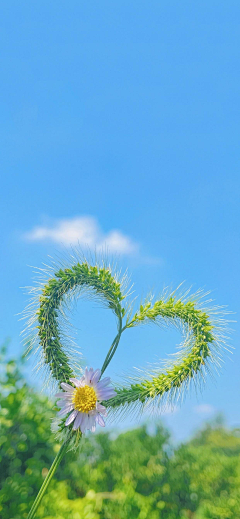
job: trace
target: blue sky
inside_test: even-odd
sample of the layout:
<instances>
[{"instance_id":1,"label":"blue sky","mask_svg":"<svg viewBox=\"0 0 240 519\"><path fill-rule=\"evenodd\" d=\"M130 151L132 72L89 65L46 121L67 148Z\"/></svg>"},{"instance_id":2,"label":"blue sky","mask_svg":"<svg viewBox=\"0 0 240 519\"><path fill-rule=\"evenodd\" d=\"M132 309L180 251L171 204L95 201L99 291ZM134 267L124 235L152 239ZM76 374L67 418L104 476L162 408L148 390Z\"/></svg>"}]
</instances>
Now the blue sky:
<instances>
[{"instance_id":1,"label":"blue sky","mask_svg":"<svg viewBox=\"0 0 240 519\"><path fill-rule=\"evenodd\" d=\"M98 249L105 243L112 254L118 253L120 266L129 268L136 293L143 297L151 288L158 294L166 284L175 287L184 280L187 287L210 289L217 304L225 305L237 315L239 310L239 203L240 181L239 138L239 97L240 89L239 54L240 4L236 1L205 1L99 2L20 2L9 0L2 2L0 10L1 80L0 88L1 110L1 236L2 248L0 276L2 290L0 320L1 340L11 337L10 353L15 354L21 351L19 336L23 326L17 315L26 305L27 298L21 288L32 284L33 273L29 265L40 266L48 261L48 255L56 257L78 242ZM231 343L235 348L232 356L226 356L220 377L208 382L203 394L188 396L182 408L163 417L177 439L185 438L202 422L222 411L229 425L240 425L239 402L239 324L235 323ZM173 351L180 338L176 332L159 330L153 327L130 331L124 338L110 368L112 377L136 366L144 366ZM101 363L115 330L114 316L88 302L80 302L72 320L78 331L78 341L88 361L97 366ZM31 374L31 383L37 383Z\"/></svg>"}]
</instances>

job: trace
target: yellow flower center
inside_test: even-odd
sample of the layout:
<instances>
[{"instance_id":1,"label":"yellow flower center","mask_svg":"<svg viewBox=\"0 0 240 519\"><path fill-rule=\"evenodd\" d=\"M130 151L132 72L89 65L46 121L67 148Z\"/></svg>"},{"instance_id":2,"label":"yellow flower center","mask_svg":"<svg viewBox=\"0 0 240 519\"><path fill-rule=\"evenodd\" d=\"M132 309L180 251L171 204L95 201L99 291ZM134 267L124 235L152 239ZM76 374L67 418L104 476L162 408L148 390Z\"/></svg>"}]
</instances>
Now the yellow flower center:
<instances>
[{"instance_id":1,"label":"yellow flower center","mask_svg":"<svg viewBox=\"0 0 240 519\"><path fill-rule=\"evenodd\" d=\"M84 385L86 386L76 388L73 394L72 401L76 410L81 411L79 412L87 413L95 408L97 400L95 390L87 385Z\"/></svg>"}]
</instances>

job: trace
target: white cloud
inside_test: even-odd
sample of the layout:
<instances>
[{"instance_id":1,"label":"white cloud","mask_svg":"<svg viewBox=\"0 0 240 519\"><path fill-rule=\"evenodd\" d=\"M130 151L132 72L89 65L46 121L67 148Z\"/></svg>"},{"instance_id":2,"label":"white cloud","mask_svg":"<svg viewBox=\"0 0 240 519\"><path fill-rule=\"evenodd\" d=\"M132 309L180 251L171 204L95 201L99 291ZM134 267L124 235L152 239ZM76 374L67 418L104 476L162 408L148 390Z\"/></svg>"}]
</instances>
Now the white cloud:
<instances>
[{"instance_id":1,"label":"white cloud","mask_svg":"<svg viewBox=\"0 0 240 519\"><path fill-rule=\"evenodd\" d=\"M215 410L215 409L212 405L208 404L201 404L199 405L194 407L194 411L198 414L212 414Z\"/></svg>"},{"instance_id":2,"label":"white cloud","mask_svg":"<svg viewBox=\"0 0 240 519\"><path fill-rule=\"evenodd\" d=\"M139 245L128 236L123 234L121 231L115 229L105 234L101 229L96 219L90 216L83 216L66 219L62 219L56 220L52 225L39 226L35 227L23 236L27 241L36 242L49 241L61 244L65 246L76 245L83 247L89 247L93 249L100 250L105 248L110 252L125 254L130 254L138 251Z\"/></svg>"}]
</instances>

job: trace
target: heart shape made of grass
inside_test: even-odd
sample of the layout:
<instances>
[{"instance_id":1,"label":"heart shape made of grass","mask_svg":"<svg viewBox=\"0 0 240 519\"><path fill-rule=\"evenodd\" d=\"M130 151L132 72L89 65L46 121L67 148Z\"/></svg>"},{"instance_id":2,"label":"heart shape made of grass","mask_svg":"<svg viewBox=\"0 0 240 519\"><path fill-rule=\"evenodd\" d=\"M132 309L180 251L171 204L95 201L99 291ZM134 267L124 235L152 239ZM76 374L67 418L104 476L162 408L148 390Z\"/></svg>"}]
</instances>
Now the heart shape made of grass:
<instances>
[{"instance_id":1,"label":"heart shape made of grass","mask_svg":"<svg viewBox=\"0 0 240 519\"><path fill-rule=\"evenodd\" d=\"M222 328L223 320L217 321L217 325L211 320L207 311L203 310L196 297L180 298L176 292L162 298L154 302L147 300L133 316L125 302L127 298L122 281L105 264L99 265L91 265L86 260L75 264L68 268L60 268L40 287L41 293L37 298L39 305L29 324L37 328L37 335L30 344L30 350L36 343L41 347L43 364L48 367L49 374L60 384L75 376L74 369L71 364L71 356L67 347L63 345L61 329L59 323L59 319L66 297L73 295L78 296L84 291L89 290L112 310L117 318L117 334L109 350L101 370L103 374L117 349L122 333L128 329L143 323L152 322L159 324L174 324L181 328L185 336L185 340L180 351L174 356L174 360L165 364L164 368L154 369L151 375L142 375L140 379L121 387L116 387L116 396L103 403L107 407L114 410L139 403L145 405L153 401L162 402L164 397L168 396L171 400L178 395L180 390L204 376L210 362L219 358L219 351L225 340L218 331Z\"/></svg>"}]
</instances>

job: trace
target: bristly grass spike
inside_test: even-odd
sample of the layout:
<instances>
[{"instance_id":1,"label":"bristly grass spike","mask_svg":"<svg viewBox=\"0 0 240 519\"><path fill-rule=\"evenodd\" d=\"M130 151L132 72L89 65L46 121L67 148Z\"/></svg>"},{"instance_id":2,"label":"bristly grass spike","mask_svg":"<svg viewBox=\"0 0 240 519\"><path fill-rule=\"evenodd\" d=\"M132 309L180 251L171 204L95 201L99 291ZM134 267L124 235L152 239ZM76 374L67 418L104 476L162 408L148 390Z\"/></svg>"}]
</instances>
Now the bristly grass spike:
<instances>
[{"instance_id":1,"label":"bristly grass spike","mask_svg":"<svg viewBox=\"0 0 240 519\"><path fill-rule=\"evenodd\" d=\"M79 441L82 433L87 428L94 430L96 416L100 425L104 423L99 411L106 413L105 409L114 412L142 410L154 406L161 409L166 403L173 405L183 398L184 391L203 382L212 365L218 368L222 360L222 351L228 348L226 312L222 307L205 308L207 294L199 291L191 296L189 289L181 293L181 284L176 291L168 292L166 288L156 301L151 294L141 303L139 309L135 309L137 301L130 301L127 274L120 275L115 268L111 267L106 257L99 261L96 256L89 261L86 257L80 257L74 252L69 263L64 265L53 264L38 270L41 275L35 287L30 289L31 300L25 312L28 322L25 334L28 339L28 352L41 351L40 366L44 367L49 379L53 379L59 388L70 388L61 402L60 417L69 412L73 413L66 422L60 420L59 425L63 440L63 446L54 463L33 506L28 519L33 517L43 494L64 453L74 439ZM118 348L122 333L139 325L152 323L161 326L175 326L182 334L184 338L180 349L159 365L147 370L141 370L124 384L101 392L92 384L88 374L79 379L82 374L73 339L68 333L69 325L65 311L81 296L94 298L115 314L117 322L117 333L103 363L101 370L96 370L101 378ZM89 385L85 390L78 390L77 401L72 384L72 380L79 387ZM88 418L82 415L88 412ZM95 373L91 368L89 373ZM66 423L69 427L66 432Z\"/></svg>"}]
</instances>

